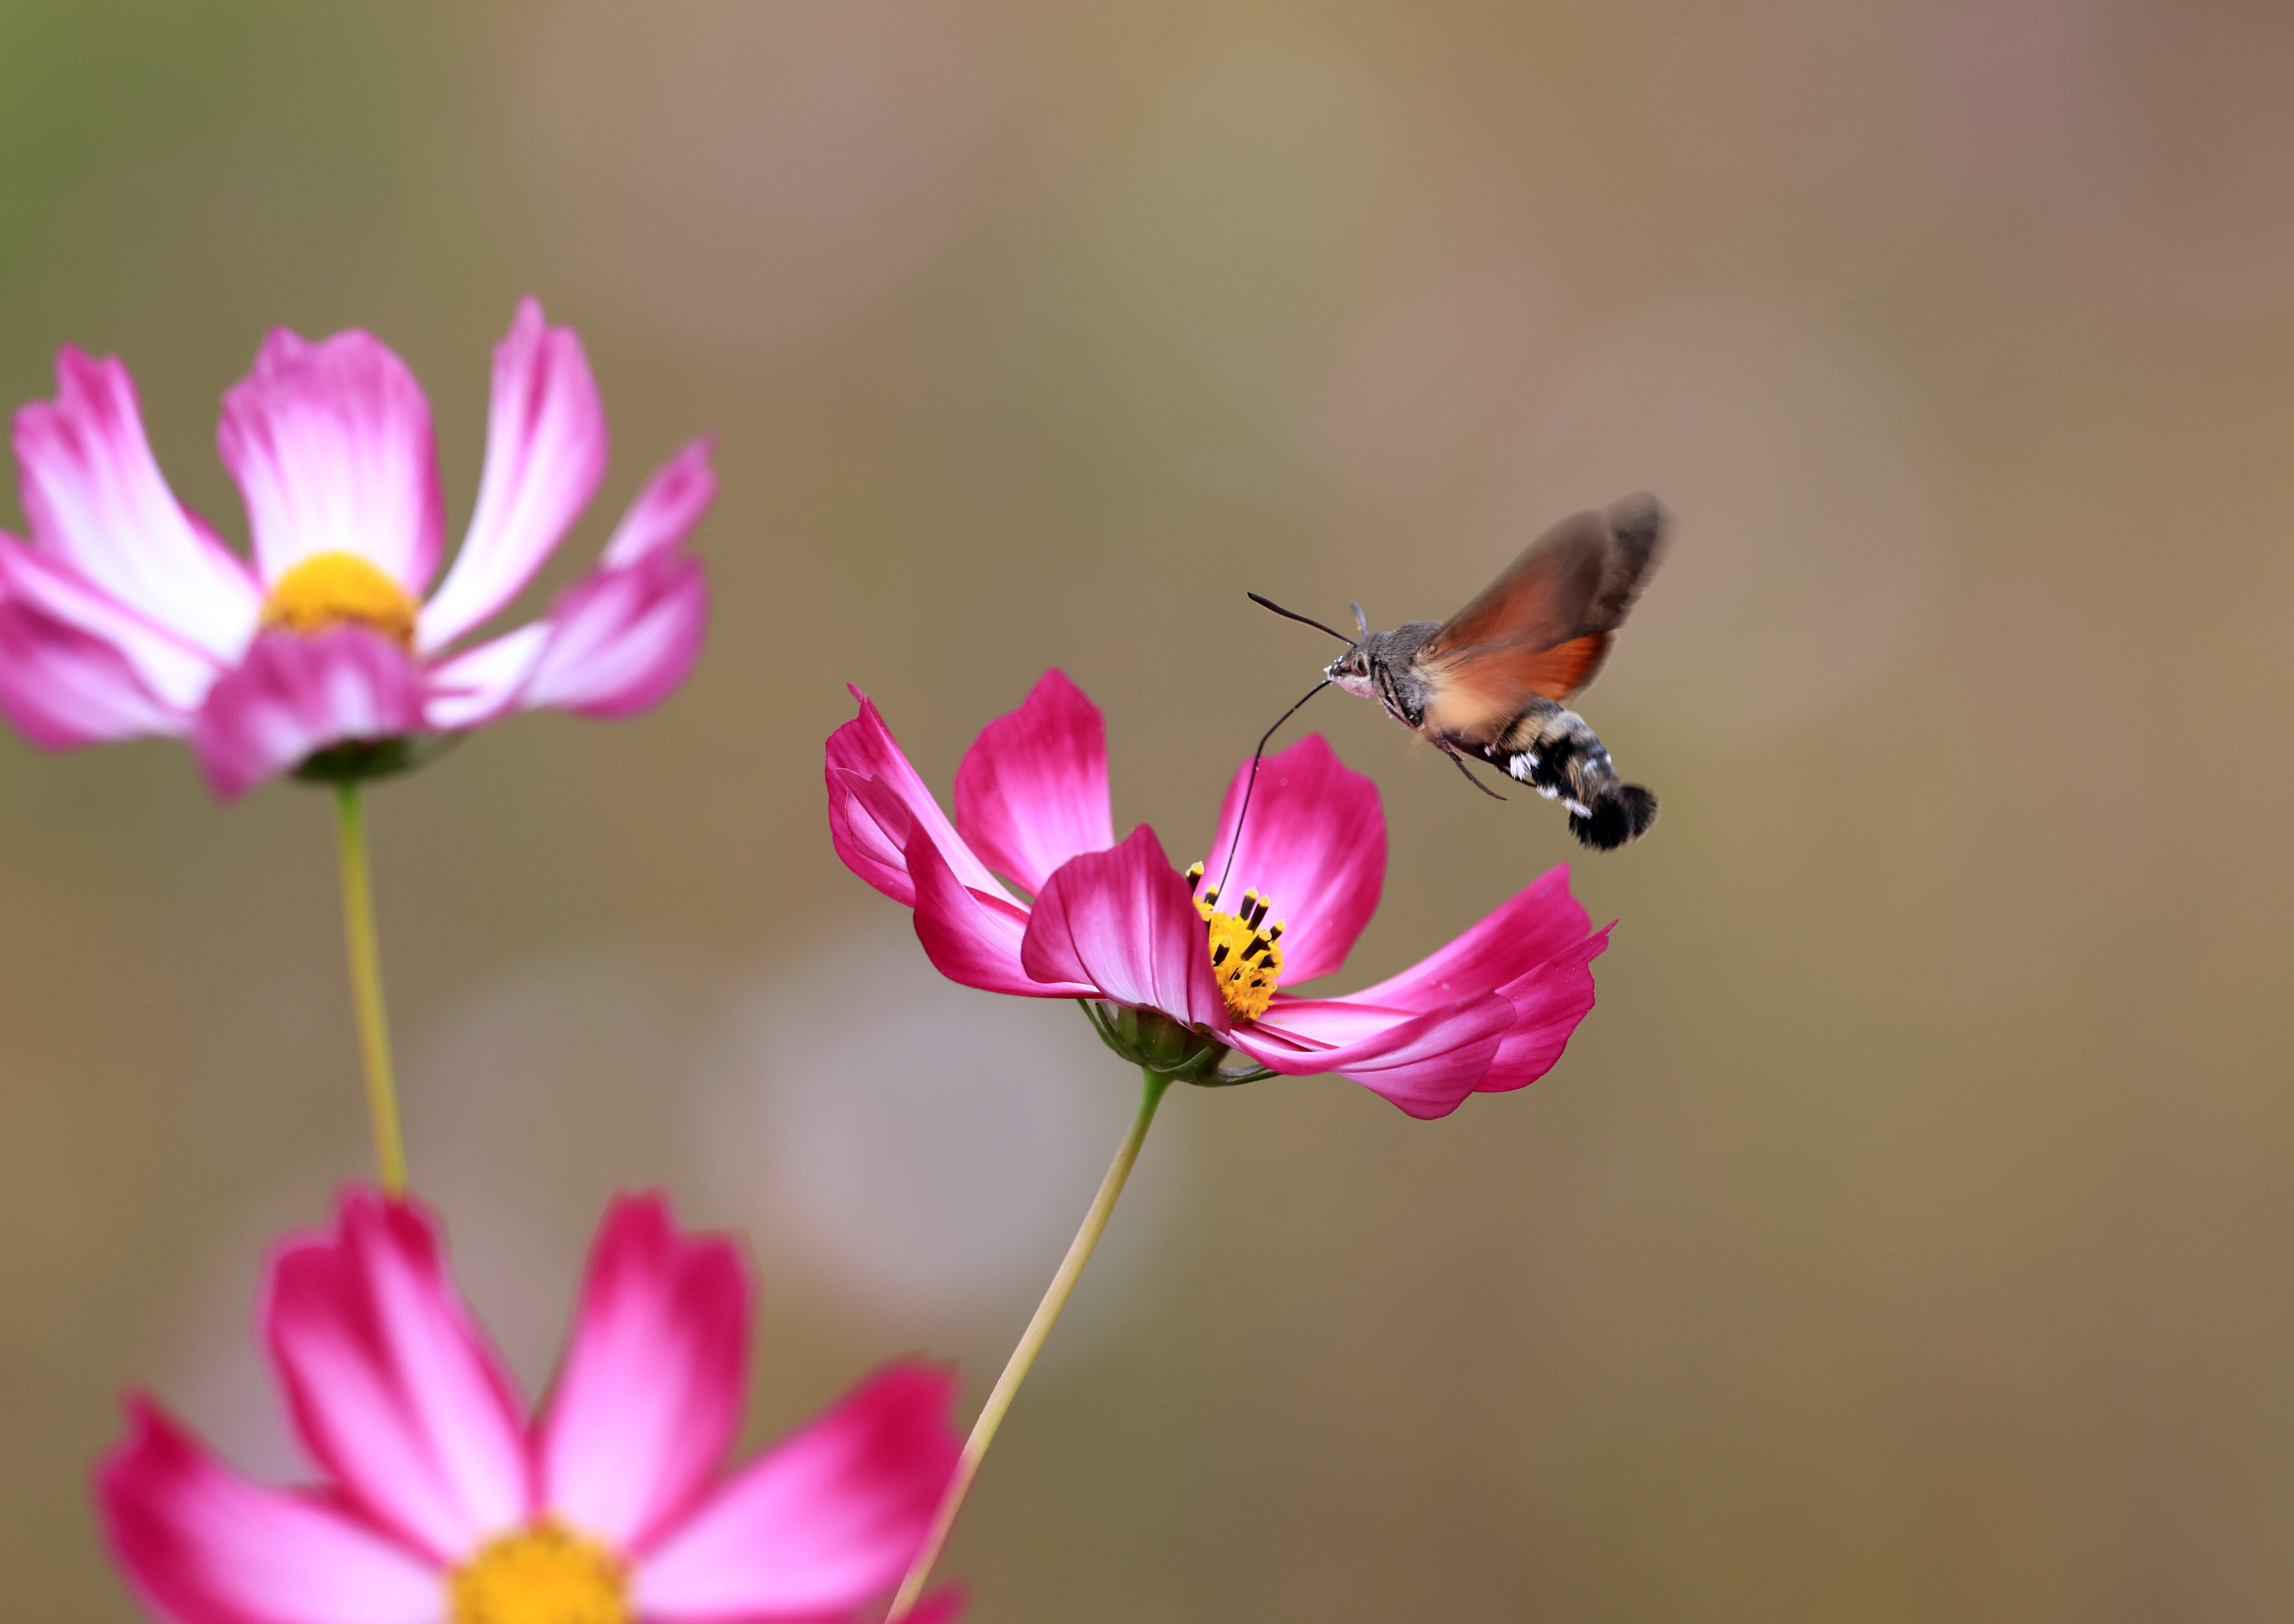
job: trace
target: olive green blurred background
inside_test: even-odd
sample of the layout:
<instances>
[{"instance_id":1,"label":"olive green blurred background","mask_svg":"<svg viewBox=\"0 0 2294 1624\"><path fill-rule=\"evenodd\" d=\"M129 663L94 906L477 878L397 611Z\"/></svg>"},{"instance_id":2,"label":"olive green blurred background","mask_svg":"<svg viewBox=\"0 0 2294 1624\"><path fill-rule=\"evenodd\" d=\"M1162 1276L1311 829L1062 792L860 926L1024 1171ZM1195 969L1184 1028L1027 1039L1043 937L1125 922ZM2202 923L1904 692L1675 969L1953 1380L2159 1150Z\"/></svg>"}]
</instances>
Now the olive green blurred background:
<instances>
[{"instance_id":1,"label":"olive green blurred background","mask_svg":"<svg viewBox=\"0 0 2294 1624\"><path fill-rule=\"evenodd\" d=\"M901 913L841 870L825 837L818 748L863 685L942 791L975 730L1058 664L1107 710L1119 816L1194 850L1232 764L1332 650L1242 594L1387 625L1452 610L1547 521L1646 485L1677 509L1677 544L1584 710L1666 813L1648 841L1574 870L1596 920L1621 919L1591 1016L1552 1076L1426 1125L1334 1079L1179 1093L952 1547L982 1620L2247 1620L2294 1612L2294 1229L2290 1221L2285 697L2294 669L2294 14L2282 6L1987 0L1875 5L891 0L321 7L104 2L0 12L0 402L45 395L60 342L126 358L175 489L232 535L244 525L211 445L216 406L271 325L381 334L429 389L454 522L476 489L490 349L527 290L585 336L615 433L606 491L530 603L585 564L643 475L693 434L720 434L712 638L689 686L635 722L519 719L374 796L382 922L416 1159L481 1307L538 1385L605 1192L663 1182L693 1220L744 1227L768 1279L752 1412L762 1439L906 1348L961 1358L976 1403L1079 1214L1135 1087L1070 1010L949 990L925 969ZM245 1328L264 1246L366 1166L325 801L289 784L219 808L173 743L45 756L0 740L0 1558L11 1616L125 1620L84 1491L128 1384L152 1385L250 1470L296 1473ZM1369 706L1330 695L1302 716L1381 785L1394 841L1386 903L1345 977L1357 986L1428 951L1572 849L1552 807L1480 798Z\"/></svg>"}]
</instances>

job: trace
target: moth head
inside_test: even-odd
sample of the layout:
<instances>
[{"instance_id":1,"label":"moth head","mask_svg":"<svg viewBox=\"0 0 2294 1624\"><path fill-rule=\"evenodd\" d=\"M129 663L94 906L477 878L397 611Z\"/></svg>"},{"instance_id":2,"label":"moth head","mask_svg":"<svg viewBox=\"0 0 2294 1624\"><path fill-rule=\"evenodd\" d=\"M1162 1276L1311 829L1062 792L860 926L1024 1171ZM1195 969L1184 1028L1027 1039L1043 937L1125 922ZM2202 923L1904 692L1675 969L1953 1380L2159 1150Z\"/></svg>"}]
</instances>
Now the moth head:
<instances>
[{"instance_id":1,"label":"moth head","mask_svg":"<svg viewBox=\"0 0 2294 1624\"><path fill-rule=\"evenodd\" d=\"M1363 697L1376 697L1378 692L1373 673L1372 637L1366 635L1325 669L1325 678L1346 692Z\"/></svg>"}]
</instances>

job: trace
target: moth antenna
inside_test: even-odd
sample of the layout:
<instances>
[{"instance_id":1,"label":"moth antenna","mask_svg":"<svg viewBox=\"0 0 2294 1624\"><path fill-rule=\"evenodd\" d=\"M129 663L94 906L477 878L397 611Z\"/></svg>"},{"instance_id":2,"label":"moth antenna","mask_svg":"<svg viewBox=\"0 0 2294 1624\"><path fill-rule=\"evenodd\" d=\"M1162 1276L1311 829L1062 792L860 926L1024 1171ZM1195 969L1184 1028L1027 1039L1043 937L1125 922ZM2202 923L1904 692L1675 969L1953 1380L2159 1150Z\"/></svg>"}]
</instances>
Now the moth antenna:
<instances>
[{"instance_id":1,"label":"moth antenna","mask_svg":"<svg viewBox=\"0 0 2294 1624\"><path fill-rule=\"evenodd\" d=\"M1260 605L1281 616L1318 629L1350 646L1356 640L1314 619L1283 607L1255 592L1249 592L1247 596Z\"/></svg>"},{"instance_id":2,"label":"moth antenna","mask_svg":"<svg viewBox=\"0 0 2294 1624\"><path fill-rule=\"evenodd\" d=\"M1358 600L1350 600L1350 606L1357 624L1358 635L1367 635L1368 628L1366 616L1363 608Z\"/></svg>"},{"instance_id":3,"label":"moth antenna","mask_svg":"<svg viewBox=\"0 0 2294 1624\"><path fill-rule=\"evenodd\" d=\"M1239 808L1235 832L1230 845L1230 850L1216 889L1219 895L1224 893L1247 818L1248 811L1265 747L1280 727L1309 700L1330 684L1330 678L1325 678L1285 711L1261 738L1253 755L1250 772L1242 802ZM1300 616L1291 616L1295 619L1305 619ZM1279 609L1278 613L1289 613Z\"/></svg>"}]
</instances>

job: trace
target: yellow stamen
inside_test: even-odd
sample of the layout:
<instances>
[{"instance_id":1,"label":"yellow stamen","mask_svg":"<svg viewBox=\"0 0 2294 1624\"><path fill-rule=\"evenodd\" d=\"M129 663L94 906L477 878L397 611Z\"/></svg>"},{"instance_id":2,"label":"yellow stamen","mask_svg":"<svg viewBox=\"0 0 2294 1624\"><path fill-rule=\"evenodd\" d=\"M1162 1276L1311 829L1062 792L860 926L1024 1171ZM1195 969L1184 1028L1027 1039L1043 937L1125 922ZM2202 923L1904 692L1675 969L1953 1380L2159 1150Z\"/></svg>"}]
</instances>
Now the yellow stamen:
<instances>
[{"instance_id":1,"label":"yellow stamen","mask_svg":"<svg viewBox=\"0 0 2294 1624\"><path fill-rule=\"evenodd\" d=\"M338 549L311 554L287 570L273 586L261 613L262 629L313 634L346 624L362 625L378 631L410 649L414 642L418 606L411 597L377 565L356 553Z\"/></svg>"},{"instance_id":2,"label":"yellow stamen","mask_svg":"<svg viewBox=\"0 0 2294 1624\"><path fill-rule=\"evenodd\" d=\"M1217 888L1203 889L1194 904L1208 926L1213 969L1230 1014L1239 1019L1254 1019L1265 1013L1279 983L1283 963L1280 940L1286 925L1279 920L1270 926L1265 923L1270 903L1255 890L1246 890L1240 908L1232 913L1216 911ZM1199 864L1189 871L1191 889L1200 883L1203 871Z\"/></svg>"},{"instance_id":3,"label":"yellow stamen","mask_svg":"<svg viewBox=\"0 0 2294 1624\"><path fill-rule=\"evenodd\" d=\"M547 1522L492 1541L451 1576L451 1624L631 1624L624 1566L602 1547Z\"/></svg>"}]
</instances>

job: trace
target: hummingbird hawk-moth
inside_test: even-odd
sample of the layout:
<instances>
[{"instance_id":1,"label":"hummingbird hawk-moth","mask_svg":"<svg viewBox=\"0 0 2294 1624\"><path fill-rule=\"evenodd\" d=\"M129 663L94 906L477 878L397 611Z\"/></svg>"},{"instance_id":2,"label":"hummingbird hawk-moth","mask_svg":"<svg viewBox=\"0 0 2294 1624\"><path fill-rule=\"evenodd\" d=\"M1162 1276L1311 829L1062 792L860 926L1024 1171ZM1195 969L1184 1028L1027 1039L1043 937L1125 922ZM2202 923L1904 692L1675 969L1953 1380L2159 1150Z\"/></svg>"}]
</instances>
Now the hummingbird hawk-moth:
<instances>
[{"instance_id":1,"label":"hummingbird hawk-moth","mask_svg":"<svg viewBox=\"0 0 2294 1624\"><path fill-rule=\"evenodd\" d=\"M1497 580L1447 621L1411 621L1388 632L1371 632L1357 604L1355 638L1251 594L1262 605L1338 637L1350 646L1324 670L1324 683L1379 702L1391 717L1444 752L1480 788L1464 759L1476 757L1566 807L1571 833L1589 849L1613 850L1645 834L1656 817L1657 798L1644 786L1622 782L1600 738L1567 704L1596 675L1662 548L1668 516L1653 496L1642 492L1562 520L1536 540Z\"/></svg>"}]
</instances>

